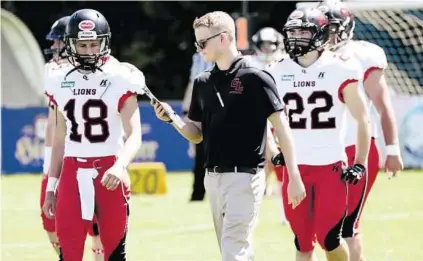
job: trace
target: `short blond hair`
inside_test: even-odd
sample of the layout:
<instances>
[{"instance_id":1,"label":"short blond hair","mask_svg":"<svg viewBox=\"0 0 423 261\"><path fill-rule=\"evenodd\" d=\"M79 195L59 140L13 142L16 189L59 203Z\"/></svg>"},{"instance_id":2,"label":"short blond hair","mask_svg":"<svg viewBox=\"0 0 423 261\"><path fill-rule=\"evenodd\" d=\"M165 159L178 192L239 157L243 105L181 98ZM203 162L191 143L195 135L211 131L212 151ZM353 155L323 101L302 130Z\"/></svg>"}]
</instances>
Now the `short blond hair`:
<instances>
[{"instance_id":1,"label":"short blond hair","mask_svg":"<svg viewBox=\"0 0 423 261\"><path fill-rule=\"evenodd\" d=\"M221 11L213 11L215 12L210 12L204 15L199 18L196 18L193 23L193 28L196 29L200 27L205 27L209 29L214 33L227 32L231 39L232 40L236 39L235 38L235 23L233 19L228 13Z\"/></svg>"}]
</instances>

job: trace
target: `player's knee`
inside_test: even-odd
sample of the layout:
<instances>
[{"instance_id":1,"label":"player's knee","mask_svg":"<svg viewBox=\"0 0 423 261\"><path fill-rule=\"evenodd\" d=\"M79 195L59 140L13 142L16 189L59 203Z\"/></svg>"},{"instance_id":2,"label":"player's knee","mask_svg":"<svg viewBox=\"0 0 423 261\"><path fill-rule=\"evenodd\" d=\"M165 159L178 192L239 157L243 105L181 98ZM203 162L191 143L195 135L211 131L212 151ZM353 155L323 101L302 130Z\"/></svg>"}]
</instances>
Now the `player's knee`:
<instances>
[{"instance_id":1,"label":"player's knee","mask_svg":"<svg viewBox=\"0 0 423 261\"><path fill-rule=\"evenodd\" d=\"M92 250L95 256L96 255L104 255L104 251L103 248L94 248L93 246Z\"/></svg>"},{"instance_id":2,"label":"player's knee","mask_svg":"<svg viewBox=\"0 0 423 261\"><path fill-rule=\"evenodd\" d=\"M314 242L312 238L306 239L299 239L299 237L297 236L295 236L294 243L296 247L297 251L303 254L310 253L312 254L314 249Z\"/></svg>"},{"instance_id":3,"label":"player's knee","mask_svg":"<svg viewBox=\"0 0 423 261\"><path fill-rule=\"evenodd\" d=\"M355 218L354 218L351 216L347 216L344 221L342 232L342 238L349 238L353 237L354 231L354 224Z\"/></svg>"},{"instance_id":4,"label":"player's knee","mask_svg":"<svg viewBox=\"0 0 423 261\"><path fill-rule=\"evenodd\" d=\"M334 250L340 246L341 239L342 223L343 222L339 222L338 224L326 233L319 232L319 231L316 233L318 242L322 248L326 251L330 252L330 251Z\"/></svg>"},{"instance_id":5,"label":"player's knee","mask_svg":"<svg viewBox=\"0 0 423 261\"><path fill-rule=\"evenodd\" d=\"M57 242L50 241L51 245L52 243L53 248L58 249L60 249L60 244L57 240Z\"/></svg>"}]
</instances>

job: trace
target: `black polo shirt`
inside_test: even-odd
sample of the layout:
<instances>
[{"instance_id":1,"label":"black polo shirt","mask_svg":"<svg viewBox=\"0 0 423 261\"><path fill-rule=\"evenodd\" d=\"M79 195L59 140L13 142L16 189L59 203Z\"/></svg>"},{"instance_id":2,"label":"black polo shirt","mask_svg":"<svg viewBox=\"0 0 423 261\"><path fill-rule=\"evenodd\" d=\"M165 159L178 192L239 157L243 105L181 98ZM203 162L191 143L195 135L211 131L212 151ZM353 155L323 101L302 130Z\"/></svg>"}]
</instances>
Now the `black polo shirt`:
<instances>
[{"instance_id":1,"label":"black polo shirt","mask_svg":"<svg viewBox=\"0 0 423 261\"><path fill-rule=\"evenodd\" d=\"M283 105L277 93L276 85L272 76L266 72L250 65L248 61L239 55L234 61L230 68L226 71L220 71L216 65L210 70L203 73L196 78L193 84L192 99L188 116L192 121L201 122L205 154L205 168L212 168L216 166L223 167L249 167L254 168L264 165L267 118L274 112L283 110ZM217 93L219 93L224 106L220 102Z\"/></svg>"}]
</instances>

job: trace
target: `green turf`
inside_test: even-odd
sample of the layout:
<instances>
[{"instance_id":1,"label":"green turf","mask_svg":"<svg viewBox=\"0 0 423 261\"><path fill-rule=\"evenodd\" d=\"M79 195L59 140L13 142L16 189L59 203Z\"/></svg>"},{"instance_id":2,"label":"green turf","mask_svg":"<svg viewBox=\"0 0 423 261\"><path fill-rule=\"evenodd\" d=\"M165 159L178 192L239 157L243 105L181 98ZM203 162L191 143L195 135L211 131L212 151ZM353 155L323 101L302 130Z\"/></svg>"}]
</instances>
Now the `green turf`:
<instances>
[{"instance_id":1,"label":"green turf","mask_svg":"<svg viewBox=\"0 0 423 261\"><path fill-rule=\"evenodd\" d=\"M207 203L188 203L192 176L187 174L168 174L169 193L165 196L133 196L131 203L130 230L128 237L129 261L216 261L220 258ZM423 261L423 172L410 171L393 180L388 180L384 175L380 175L364 212L363 228L367 255L371 261ZM2 220L1 261L42 261L57 260L42 229L38 205L40 177L31 175L19 176L2 176L2 199L1 204ZM293 259L295 253L290 230L279 223L279 210L275 199L270 197L266 199L262 207L258 226L255 237L256 261L288 261ZM85 260L92 260L87 246ZM318 251L319 260L323 260L322 251Z\"/></svg>"}]
</instances>

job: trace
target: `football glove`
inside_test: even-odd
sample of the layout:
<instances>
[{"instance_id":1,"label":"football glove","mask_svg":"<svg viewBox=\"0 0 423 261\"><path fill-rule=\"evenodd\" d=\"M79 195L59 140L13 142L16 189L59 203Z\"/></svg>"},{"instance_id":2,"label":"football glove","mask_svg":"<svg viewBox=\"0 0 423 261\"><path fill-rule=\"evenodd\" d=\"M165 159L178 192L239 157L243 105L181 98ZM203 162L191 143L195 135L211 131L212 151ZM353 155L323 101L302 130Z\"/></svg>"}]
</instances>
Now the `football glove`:
<instances>
[{"instance_id":1,"label":"football glove","mask_svg":"<svg viewBox=\"0 0 423 261\"><path fill-rule=\"evenodd\" d=\"M349 167L342 171L341 175L341 179L350 184L355 185L356 185L361 178L365 175L365 172L366 170L364 166L360 164L354 164L353 166Z\"/></svg>"},{"instance_id":2,"label":"football glove","mask_svg":"<svg viewBox=\"0 0 423 261\"><path fill-rule=\"evenodd\" d=\"M272 156L271 161L274 166L285 166L285 162L284 157L282 153L279 153L279 154Z\"/></svg>"}]
</instances>

